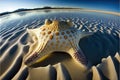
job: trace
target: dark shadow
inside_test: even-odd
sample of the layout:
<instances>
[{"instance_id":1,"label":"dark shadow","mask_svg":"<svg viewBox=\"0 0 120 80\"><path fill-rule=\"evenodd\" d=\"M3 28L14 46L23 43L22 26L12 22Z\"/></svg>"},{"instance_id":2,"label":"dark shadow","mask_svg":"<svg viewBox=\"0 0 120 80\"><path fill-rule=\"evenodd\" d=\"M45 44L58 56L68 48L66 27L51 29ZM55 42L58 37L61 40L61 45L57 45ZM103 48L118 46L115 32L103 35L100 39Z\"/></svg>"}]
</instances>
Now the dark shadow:
<instances>
[{"instance_id":1,"label":"dark shadow","mask_svg":"<svg viewBox=\"0 0 120 80\"><path fill-rule=\"evenodd\" d=\"M61 62L67 59L70 59L71 57L68 53L62 52L54 52L50 54L49 53L49 57L45 59L45 60L35 64L30 67L41 67L39 66L43 67L46 66L50 64L53 65L57 63Z\"/></svg>"},{"instance_id":2,"label":"dark shadow","mask_svg":"<svg viewBox=\"0 0 120 80\"><path fill-rule=\"evenodd\" d=\"M88 60L94 65L96 65L101 62L101 59L104 58L108 57L109 55L113 57L115 56L116 52L119 52L119 37L112 35L113 34L102 33L98 31L99 32L97 32L92 35L81 39L79 43L80 46Z\"/></svg>"}]
</instances>

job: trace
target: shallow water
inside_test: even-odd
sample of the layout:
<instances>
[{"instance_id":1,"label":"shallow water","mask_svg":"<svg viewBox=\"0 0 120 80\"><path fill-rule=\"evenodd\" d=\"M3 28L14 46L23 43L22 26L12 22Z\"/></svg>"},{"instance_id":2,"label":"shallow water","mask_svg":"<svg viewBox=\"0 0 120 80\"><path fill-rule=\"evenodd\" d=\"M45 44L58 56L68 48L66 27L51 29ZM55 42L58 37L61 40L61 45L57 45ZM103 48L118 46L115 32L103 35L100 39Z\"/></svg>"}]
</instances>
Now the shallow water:
<instances>
[{"instance_id":1,"label":"shallow water","mask_svg":"<svg viewBox=\"0 0 120 80\"><path fill-rule=\"evenodd\" d=\"M23 56L26 55L29 50L29 48L32 43L29 43L28 36L27 32L26 31L27 28L31 28L30 29L39 27L44 24L44 20L46 19L55 20L60 20L65 21L68 19L72 20L74 27L82 31L83 32L93 32L95 33L91 36L81 39L79 44L85 55L92 65L96 65L100 63L102 58L106 58L109 56L114 57L116 53L120 51L119 45L120 35L119 37L120 31L120 24L118 21L120 17L120 16L118 16L110 14L105 14L94 12L81 11L67 10L61 11L63 10L46 10L48 11L40 10L35 10L33 11L21 12L0 16L0 56L1 68L0 75L1 75L3 80L9 80L15 77L15 76L21 69ZM28 72L26 67L20 74L19 79L20 80L23 78L23 80L27 78ZM116 69L118 69L118 66L115 65Z\"/></svg>"}]
</instances>

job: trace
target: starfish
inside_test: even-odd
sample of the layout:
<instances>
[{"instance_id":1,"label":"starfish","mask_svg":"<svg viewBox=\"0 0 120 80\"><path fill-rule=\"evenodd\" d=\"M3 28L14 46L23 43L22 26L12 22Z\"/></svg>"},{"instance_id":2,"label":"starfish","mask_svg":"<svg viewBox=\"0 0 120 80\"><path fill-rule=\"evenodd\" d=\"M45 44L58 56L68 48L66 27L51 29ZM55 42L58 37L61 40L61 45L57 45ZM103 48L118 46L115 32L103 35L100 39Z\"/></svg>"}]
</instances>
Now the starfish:
<instances>
[{"instance_id":1,"label":"starfish","mask_svg":"<svg viewBox=\"0 0 120 80\"><path fill-rule=\"evenodd\" d=\"M90 35L90 34L82 32L76 28L74 28L72 22L70 20L64 21L53 20L53 21L46 19L45 22L45 24L38 28L34 29L27 29L28 34L33 38L33 41L37 42L29 49L31 50L25 59L25 64L27 65L31 65L35 63L39 62L48 57L46 56L51 53L56 51L65 52L69 54L75 61L83 65L86 65L87 64L87 60L81 49L78 44L79 44L80 39L83 37Z\"/></svg>"}]
</instances>

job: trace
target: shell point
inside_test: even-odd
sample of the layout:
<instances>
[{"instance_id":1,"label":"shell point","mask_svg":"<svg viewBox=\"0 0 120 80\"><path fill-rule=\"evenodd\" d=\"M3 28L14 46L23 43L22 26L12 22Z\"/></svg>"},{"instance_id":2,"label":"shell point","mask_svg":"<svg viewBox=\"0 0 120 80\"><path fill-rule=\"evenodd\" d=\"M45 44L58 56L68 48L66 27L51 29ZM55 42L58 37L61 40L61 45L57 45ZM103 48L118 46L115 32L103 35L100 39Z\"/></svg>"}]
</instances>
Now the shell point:
<instances>
[{"instance_id":1,"label":"shell point","mask_svg":"<svg viewBox=\"0 0 120 80\"><path fill-rule=\"evenodd\" d=\"M52 23L52 21L48 19L46 19L45 22L46 25L48 25Z\"/></svg>"}]
</instances>

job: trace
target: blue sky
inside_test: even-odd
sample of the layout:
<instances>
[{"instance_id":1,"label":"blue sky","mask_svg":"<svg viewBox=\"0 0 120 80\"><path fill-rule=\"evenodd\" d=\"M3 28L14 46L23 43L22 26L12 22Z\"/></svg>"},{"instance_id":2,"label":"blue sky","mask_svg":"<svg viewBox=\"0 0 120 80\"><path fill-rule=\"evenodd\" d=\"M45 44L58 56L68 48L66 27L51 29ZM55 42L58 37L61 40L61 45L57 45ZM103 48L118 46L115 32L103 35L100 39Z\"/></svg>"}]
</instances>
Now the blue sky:
<instances>
[{"instance_id":1,"label":"blue sky","mask_svg":"<svg viewBox=\"0 0 120 80\"><path fill-rule=\"evenodd\" d=\"M46 6L49 6L56 7L54 6L59 7L65 7L63 6L68 7L77 7L91 9L100 10L111 11L118 12L119 8L119 0L0 0L0 13L3 12L7 11L11 11L15 10L19 8L34 8Z\"/></svg>"}]
</instances>

